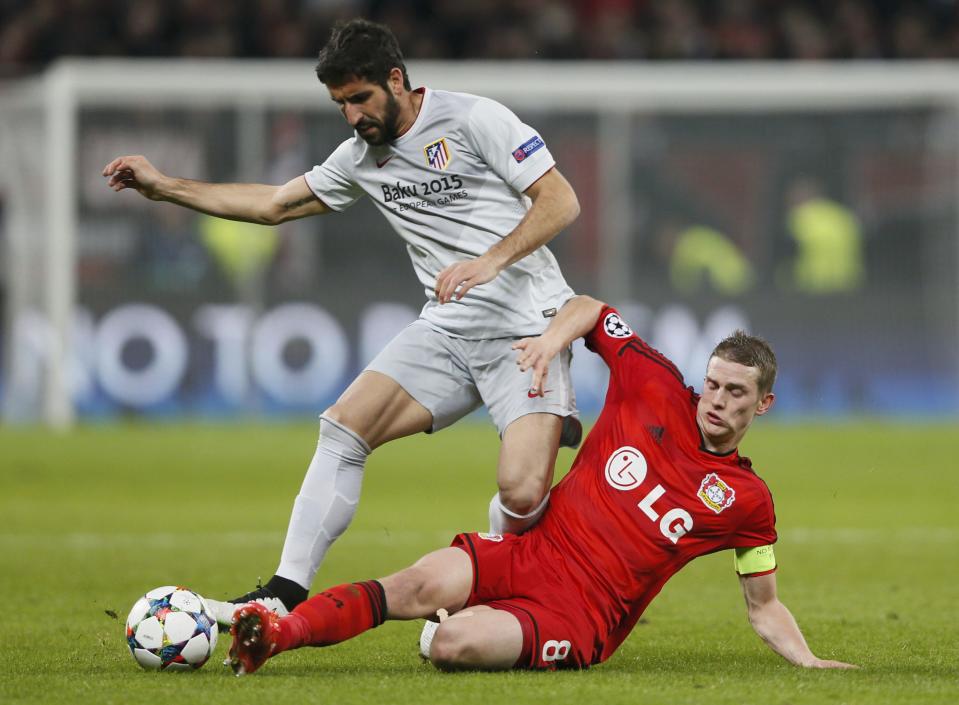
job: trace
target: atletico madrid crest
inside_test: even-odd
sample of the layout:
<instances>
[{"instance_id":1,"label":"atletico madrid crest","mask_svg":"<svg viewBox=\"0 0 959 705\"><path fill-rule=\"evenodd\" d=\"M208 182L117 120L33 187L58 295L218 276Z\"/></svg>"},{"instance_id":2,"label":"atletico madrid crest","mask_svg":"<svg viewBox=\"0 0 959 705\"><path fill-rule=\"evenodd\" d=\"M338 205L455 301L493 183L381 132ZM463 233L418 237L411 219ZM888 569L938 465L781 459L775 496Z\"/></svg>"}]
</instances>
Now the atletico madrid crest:
<instances>
[{"instance_id":1,"label":"atletico madrid crest","mask_svg":"<svg viewBox=\"0 0 959 705\"><path fill-rule=\"evenodd\" d=\"M735 491L729 486L715 473L710 473L703 480L698 492L698 496L704 504L716 513L720 513L734 502L735 496Z\"/></svg>"},{"instance_id":2,"label":"atletico madrid crest","mask_svg":"<svg viewBox=\"0 0 959 705\"><path fill-rule=\"evenodd\" d=\"M444 137L440 139L427 145L424 149L428 165L433 168L443 170L446 168L451 160L451 155Z\"/></svg>"}]
</instances>

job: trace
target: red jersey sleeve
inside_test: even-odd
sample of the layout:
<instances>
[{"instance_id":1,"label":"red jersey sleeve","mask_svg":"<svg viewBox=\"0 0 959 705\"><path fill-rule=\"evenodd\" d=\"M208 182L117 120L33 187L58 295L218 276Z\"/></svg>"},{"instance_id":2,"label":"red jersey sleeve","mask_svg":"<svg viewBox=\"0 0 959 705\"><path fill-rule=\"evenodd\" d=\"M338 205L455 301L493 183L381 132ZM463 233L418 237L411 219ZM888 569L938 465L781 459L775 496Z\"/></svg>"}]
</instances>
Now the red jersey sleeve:
<instances>
[{"instance_id":1,"label":"red jersey sleeve","mask_svg":"<svg viewBox=\"0 0 959 705\"><path fill-rule=\"evenodd\" d=\"M671 361L635 334L614 307L604 306L594 327L584 338L587 348L601 356L610 370L612 378L618 387L622 387L632 380L647 379L652 376L660 376L670 384L674 383L685 390L685 384L682 374Z\"/></svg>"},{"instance_id":2,"label":"red jersey sleeve","mask_svg":"<svg viewBox=\"0 0 959 705\"><path fill-rule=\"evenodd\" d=\"M776 521L774 505L771 494L763 481L757 477L757 482L761 496L755 507L746 517L736 531L732 544L735 548L747 548L774 544L778 538L775 526Z\"/></svg>"}]
</instances>

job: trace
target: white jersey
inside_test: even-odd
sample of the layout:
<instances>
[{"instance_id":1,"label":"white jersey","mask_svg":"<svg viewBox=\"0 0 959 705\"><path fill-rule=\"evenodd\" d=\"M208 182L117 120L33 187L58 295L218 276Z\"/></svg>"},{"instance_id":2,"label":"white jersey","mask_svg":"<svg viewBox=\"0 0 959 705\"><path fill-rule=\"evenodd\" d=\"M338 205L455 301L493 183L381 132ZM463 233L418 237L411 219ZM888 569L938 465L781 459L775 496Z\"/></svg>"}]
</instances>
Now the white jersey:
<instances>
[{"instance_id":1,"label":"white jersey","mask_svg":"<svg viewBox=\"0 0 959 705\"><path fill-rule=\"evenodd\" d=\"M420 317L442 332L469 339L515 337L542 334L551 316L573 295L549 249L542 247L502 271L492 282L471 288L463 298L440 306L433 291L438 273L456 261L478 257L511 232L525 216L530 202L522 193L556 163L538 133L497 102L469 94L421 89L423 96L419 114L408 131L389 144L372 147L357 135L341 143L325 162L304 175L310 188L329 208L341 212L367 193L405 242L417 276L428 298Z\"/></svg>"}]
</instances>

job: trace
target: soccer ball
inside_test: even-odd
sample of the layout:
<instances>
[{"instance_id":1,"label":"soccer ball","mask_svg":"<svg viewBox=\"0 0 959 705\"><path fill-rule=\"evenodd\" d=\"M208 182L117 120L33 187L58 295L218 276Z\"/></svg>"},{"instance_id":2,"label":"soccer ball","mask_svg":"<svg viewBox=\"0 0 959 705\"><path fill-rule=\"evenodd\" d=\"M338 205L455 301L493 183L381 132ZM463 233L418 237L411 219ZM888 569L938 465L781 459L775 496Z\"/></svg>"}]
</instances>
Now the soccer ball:
<instances>
[{"instance_id":1,"label":"soccer ball","mask_svg":"<svg viewBox=\"0 0 959 705\"><path fill-rule=\"evenodd\" d=\"M127 643L137 663L146 670L193 670L201 667L209 658L215 648L218 634L217 624L213 613L202 597L184 587L166 586L149 591L134 604L126 621L126 635Z\"/></svg>"}]
</instances>

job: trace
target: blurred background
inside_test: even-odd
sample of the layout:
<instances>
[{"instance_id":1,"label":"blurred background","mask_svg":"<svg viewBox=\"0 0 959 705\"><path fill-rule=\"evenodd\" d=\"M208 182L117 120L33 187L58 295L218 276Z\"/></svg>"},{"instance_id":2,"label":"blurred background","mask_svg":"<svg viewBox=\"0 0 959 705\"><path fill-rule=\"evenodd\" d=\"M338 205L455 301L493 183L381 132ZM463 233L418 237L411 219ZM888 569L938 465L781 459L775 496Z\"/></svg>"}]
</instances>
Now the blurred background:
<instances>
[{"instance_id":1,"label":"blurred background","mask_svg":"<svg viewBox=\"0 0 959 705\"><path fill-rule=\"evenodd\" d=\"M361 16L390 25L409 59L671 60L711 60L938 59L959 57L959 28L954 0L301 0L240 0L236 2L179 0L1 0L0 5L0 70L9 77L32 71L63 56L285 58L314 57L335 20Z\"/></svg>"},{"instance_id":2,"label":"blurred background","mask_svg":"<svg viewBox=\"0 0 959 705\"><path fill-rule=\"evenodd\" d=\"M350 133L311 70L335 20L361 16L390 24L405 51L413 84L479 93L501 100L541 132L584 207L579 220L551 244L572 287L618 305L639 334L674 359L697 389L710 347L737 326L767 336L780 355L778 418L866 416L955 417L959 410L959 62L959 4L953 0L880 1L664 0L388 1L0 0L0 363L0 411L6 423L120 418L241 417L319 413L397 330L415 317L424 300L401 242L366 199L343 214L267 228L223 221L106 188L99 171L117 154L144 153L168 173L204 180L282 183L320 162ZM606 374L598 359L578 348L573 371L582 411L595 414L602 402Z\"/></svg>"}]
</instances>

